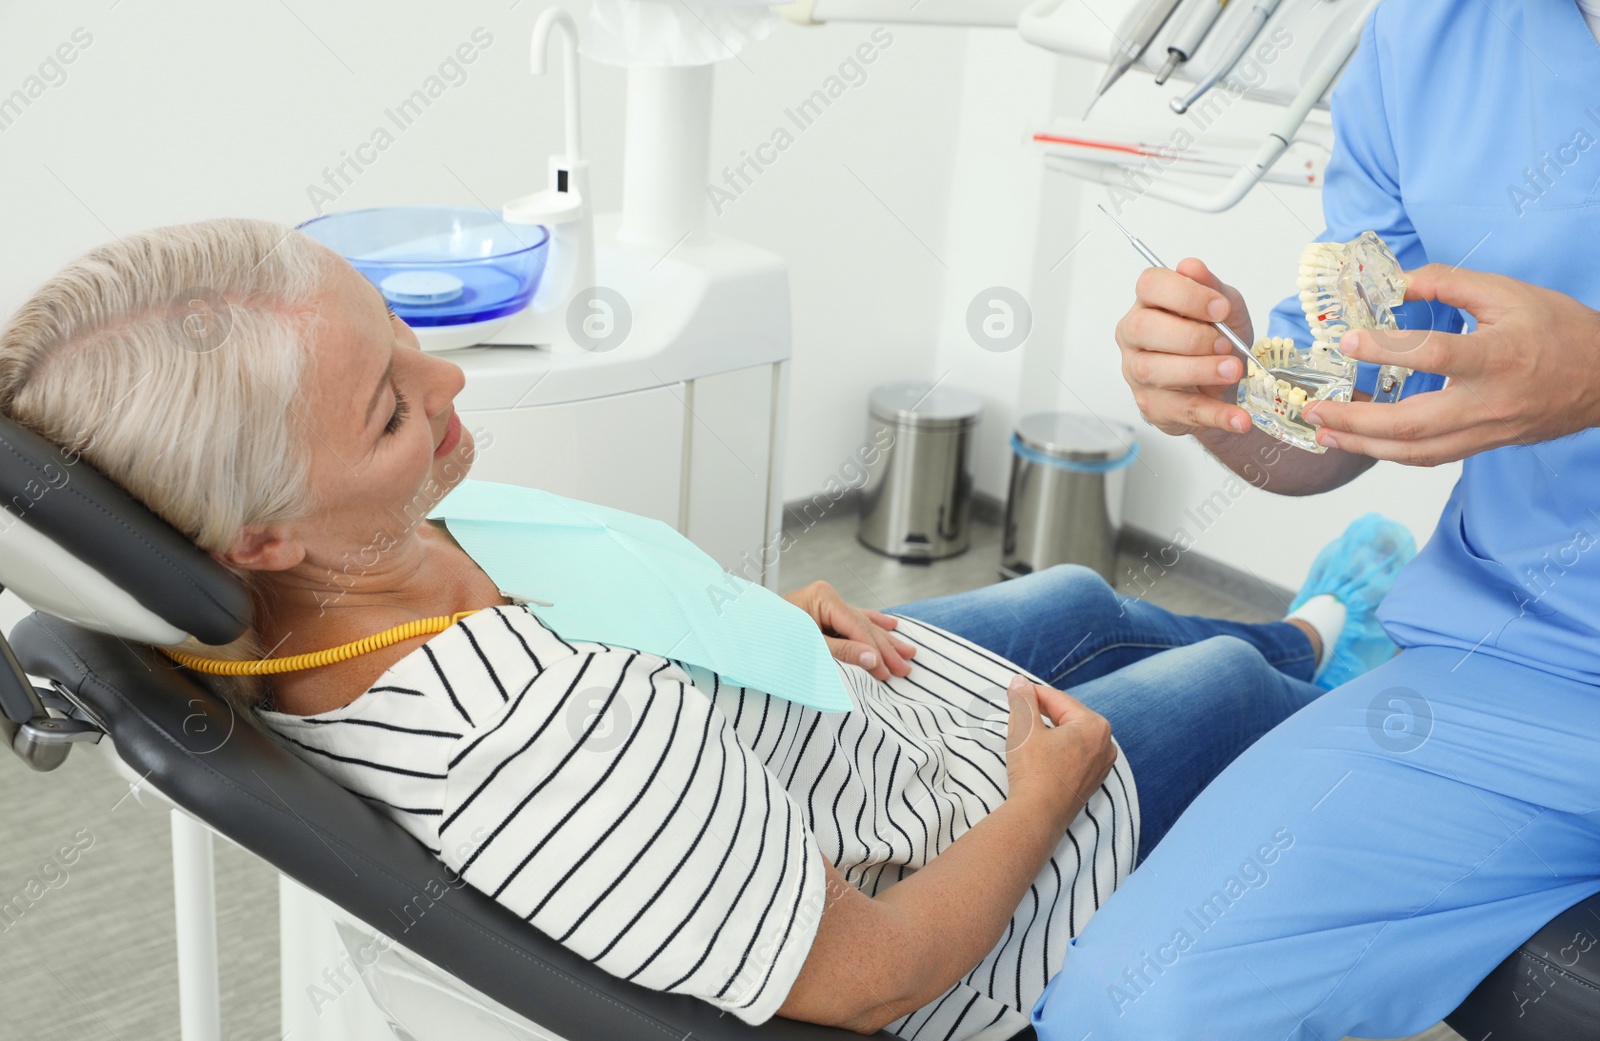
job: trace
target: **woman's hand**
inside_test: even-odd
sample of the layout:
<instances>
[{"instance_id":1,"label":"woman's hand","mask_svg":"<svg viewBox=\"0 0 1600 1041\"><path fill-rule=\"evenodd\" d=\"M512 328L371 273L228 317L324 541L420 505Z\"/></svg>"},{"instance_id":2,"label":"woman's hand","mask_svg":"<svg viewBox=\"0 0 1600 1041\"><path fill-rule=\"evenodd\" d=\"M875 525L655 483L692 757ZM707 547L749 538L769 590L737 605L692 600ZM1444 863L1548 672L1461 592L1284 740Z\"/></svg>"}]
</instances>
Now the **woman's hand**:
<instances>
[{"instance_id":1,"label":"woman's hand","mask_svg":"<svg viewBox=\"0 0 1600 1041\"><path fill-rule=\"evenodd\" d=\"M1375 458L1429 467L1511 444L1535 444L1600 425L1600 313L1569 296L1503 276L1432 264L1407 274L1407 300L1436 300L1462 309L1477 318L1477 330L1465 335L1419 331L1385 334L1357 330L1342 337L1341 351L1361 361L1397 365L1451 377L1448 387L1390 404L1321 402L1304 410L1307 421L1322 428L1316 437L1322 445Z\"/></svg>"},{"instance_id":2,"label":"woman's hand","mask_svg":"<svg viewBox=\"0 0 1600 1041\"><path fill-rule=\"evenodd\" d=\"M1017 675L1007 692L1010 710L1006 761L1011 798L1040 800L1053 811L1062 830L1079 813L1114 765L1117 754L1108 721L1068 694ZM1045 727L1041 714L1054 725Z\"/></svg>"},{"instance_id":3,"label":"woman's hand","mask_svg":"<svg viewBox=\"0 0 1600 1041\"><path fill-rule=\"evenodd\" d=\"M909 661L917 649L905 641L892 638L888 633L898 625L897 619L877 611L860 609L847 604L827 582L819 580L783 598L804 609L816 622L826 638L832 655L841 662L859 666L880 680L909 674L911 667Z\"/></svg>"},{"instance_id":4,"label":"woman's hand","mask_svg":"<svg viewBox=\"0 0 1600 1041\"><path fill-rule=\"evenodd\" d=\"M824 910L801 972L779 1010L779 1015L870 1034L930 1003L971 972L1006 934L1012 918L1073 819L1111 769L1116 755L1107 721L1064 693L1027 682L1008 693L1011 711L1007 755L1010 796L922 867L870 898L845 879L824 854L819 865L826 880ZM1047 728L1040 717L1041 708L1055 725Z\"/></svg>"},{"instance_id":5,"label":"woman's hand","mask_svg":"<svg viewBox=\"0 0 1600 1041\"><path fill-rule=\"evenodd\" d=\"M1252 325L1241 293L1220 281L1201 261L1188 257L1174 270L1150 267L1138 279L1135 304L1117 325L1115 338L1122 354L1122 371L1143 417L1166 434L1180 436L1210 429L1242 434L1252 429L1248 413L1236 404L1236 383L1243 377L1244 361L1233 355L1230 343L1210 322L1225 320L1246 343L1252 342Z\"/></svg>"}]
</instances>

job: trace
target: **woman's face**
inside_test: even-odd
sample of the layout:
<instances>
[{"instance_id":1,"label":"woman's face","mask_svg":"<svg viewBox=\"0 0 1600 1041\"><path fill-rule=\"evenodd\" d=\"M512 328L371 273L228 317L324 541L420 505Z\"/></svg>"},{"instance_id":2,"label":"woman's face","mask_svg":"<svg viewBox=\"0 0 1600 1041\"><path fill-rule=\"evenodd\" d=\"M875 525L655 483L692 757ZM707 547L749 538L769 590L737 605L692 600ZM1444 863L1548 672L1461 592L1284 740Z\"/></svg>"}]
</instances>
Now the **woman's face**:
<instances>
[{"instance_id":1,"label":"woman's face","mask_svg":"<svg viewBox=\"0 0 1600 1041\"><path fill-rule=\"evenodd\" d=\"M363 578L376 578L380 587L387 572L399 577L415 563L417 527L443 496L467 475L474 447L471 435L455 417L452 401L465 383L460 367L421 351L415 334L390 312L379 291L344 260L337 261L337 270L316 303L323 323L309 359L302 402L290 406L310 439L311 486L317 505L307 518L261 529L266 538L229 558L242 566L274 571L297 567L314 575L329 569L333 595Z\"/></svg>"}]
</instances>

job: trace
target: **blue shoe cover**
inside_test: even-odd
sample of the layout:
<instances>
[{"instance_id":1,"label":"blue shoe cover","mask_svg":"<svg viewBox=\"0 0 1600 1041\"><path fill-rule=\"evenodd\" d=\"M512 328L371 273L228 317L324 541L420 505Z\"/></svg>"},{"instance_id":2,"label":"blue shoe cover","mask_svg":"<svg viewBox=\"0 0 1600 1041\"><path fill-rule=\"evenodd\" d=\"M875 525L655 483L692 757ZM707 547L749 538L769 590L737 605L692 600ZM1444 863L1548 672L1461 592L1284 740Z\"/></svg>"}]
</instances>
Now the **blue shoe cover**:
<instances>
[{"instance_id":1,"label":"blue shoe cover","mask_svg":"<svg viewBox=\"0 0 1600 1041\"><path fill-rule=\"evenodd\" d=\"M1309 574L1290 608L1291 612L1316 595L1330 594L1346 606L1346 620L1331 653L1313 682L1328 691L1367 672L1391 658L1399 650L1379 625L1375 611L1407 562L1418 552L1408 528L1379 514L1370 513L1354 521L1340 537L1323 548L1314 561Z\"/></svg>"}]
</instances>

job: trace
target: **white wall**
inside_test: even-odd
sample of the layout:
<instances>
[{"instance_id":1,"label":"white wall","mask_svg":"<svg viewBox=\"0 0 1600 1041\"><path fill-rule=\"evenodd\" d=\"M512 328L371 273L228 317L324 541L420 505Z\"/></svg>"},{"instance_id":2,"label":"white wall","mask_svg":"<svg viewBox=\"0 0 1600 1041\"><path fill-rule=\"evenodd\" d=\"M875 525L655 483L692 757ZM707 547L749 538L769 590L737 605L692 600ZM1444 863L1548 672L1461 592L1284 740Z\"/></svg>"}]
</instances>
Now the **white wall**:
<instances>
[{"instance_id":1,"label":"white wall","mask_svg":"<svg viewBox=\"0 0 1600 1041\"><path fill-rule=\"evenodd\" d=\"M545 186L545 155L561 148L560 76L539 81L527 72L530 26L545 4L466 2L442 5L409 0L386 4L207 3L202 0L162 0L153 3L9 5L0 39L0 93L8 93L79 25L94 39L69 68L67 82L49 90L0 135L0 170L10 203L0 215L10 248L0 259L0 305L9 310L61 262L112 235L152 225L223 215L250 215L297 223L316 215L306 190L381 125L395 130L383 114L421 84L480 25L494 40L466 69L466 81L449 89L366 168L329 209L407 203L488 204ZM584 108L596 190L604 207L620 203L620 132L623 80L619 71L586 64Z\"/></svg>"},{"instance_id":2,"label":"white wall","mask_svg":"<svg viewBox=\"0 0 1600 1041\"><path fill-rule=\"evenodd\" d=\"M874 383L917 375L977 390L987 406L978 446L980 489L1004 495L1008 432L1022 411L1090 406L1103 416L1138 422L1110 340L1141 262L1097 223L1097 190L1044 171L1028 135L1056 111L1079 112L1100 69L1031 48L1006 31L895 27L866 72L711 222L711 229L771 248L790 260L795 326L785 499L802 498L822 487L865 436L866 395ZM53 85L0 134L0 179L10 204L0 209L0 311L8 312L63 261L110 236L150 225L236 213L296 223L314 214L307 189L360 143L480 25L494 37L466 73L341 193L336 208L422 202L488 205L544 185L546 155L561 148L560 79L537 80L527 72L528 36L542 1L365 4L147 0L118 4L8 5L0 19L0 96L13 89L80 26L94 37ZM1197 552L1297 585L1315 548L1366 509L1382 509L1426 534L1452 475L1387 468L1313 503L1249 492L1195 542ZM1274 186L1225 216L1206 217L1142 199L1125 212L1158 251L1209 257L1255 303L1258 318L1288 286L1299 246L1320 228L1316 193ZM872 26L842 24L810 29L790 26L717 70L711 162L714 177L785 122L785 114L872 36ZM1130 480L1129 522L1166 536L1224 477L1193 444L1146 431L1146 459ZM597 207L619 208L623 73L585 60L583 113ZM1035 330L1019 350L982 351L967 333L966 307L980 288L1013 287L1030 302ZM1166 95L1132 74L1099 107L1096 118L1162 119ZM1270 561L1247 550L1249 533L1299 535ZM1087 231L1092 235L1063 262L1059 258Z\"/></svg>"},{"instance_id":3,"label":"white wall","mask_svg":"<svg viewBox=\"0 0 1600 1041\"><path fill-rule=\"evenodd\" d=\"M494 41L451 88L346 188L330 208L419 203L486 205L545 186L545 156L561 148L560 76L536 80L527 71L530 26L547 3L474 0L446 5L410 0L389 4L206 3L201 0L160 0L105 9L105 4L16 5L6 11L0 39L0 94L8 93L80 25L94 38L55 85L0 134L0 179L14 203L0 211L0 233L16 247L0 254L0 309L8 312L61 263L110 236L151 225L236 213L296 223L316 214L307 190L382 125L391 109L480 25ZM773 249L792 263L795 345L788 498L816 490L865 435L867 387L929 365L935 346L942 269L915 241L943 254L956 111L964 72L964 33L895 26L861 81L824 112L739 198L711 218L711 229ZM871 26L785 27L771 38L716 69L711 165L715 177L787 121L784 113L824 83L874 32ZM625 88L623 71L583 61L584 136L600 211L621 207L621 126Z\"/></svg>"},{"instance_id":4,"label":"white wall","mask_svg":"<svg viewBox=\"0 0 1600 1041\"><path fill-rule=\"evenodd\" d=\"M1142 422L1120 373L1113 329L1129 305L1142 261L1094 207L1109 200L1106 189L1045 171L1030 136L1056 113L1080 114L1103 70L1097 63L1053 57L1000 30L944 31L962 40L965 70L957 100L908 98L909 109L884 110L885 126L901 126L941 102L954 135L943 232L915 227L920 243L894 224L868 219L852 240L875 254L900 244L900 264L870 272L876 285L895 285L905 266L935 277L943 287L930 351L889 350L851 340L796 339L796 371L859 374L853 385L836 376L822 399L808 382L796 394L785 495L797 499L821 487L830 463L855 444L866 392L882 373L936 379L980 393L986 405L975 454L978 489L1003 499L1009 470L1008 436L1019 415L1041 410L1087 411L1137 428L1144 451L1129 480L1126 522L1281 586L1298 587L1317 551L1363 512L1379 511L1408 525L1421 543L1429 535L1460 466L1421 471L1383 463L1350 485L1320 497L1293 499L1243 487L1191 440L1166 437ZM1170 263L1198 254L1245 294L1261 333L1270 307L1293 289L1298 253L1322 228L1319 190L1267 184L1224 215L1199 214L1146 196L1118 211ZM1010 287L1026 298L1034 330L1022 347L998 353L983 349L968 332L968 307L977 292L995 286ZM1137 73L1128 75L1095 109L1097 122L1176 126L1165 105L1171 94ZM1221 113L1205 135L1257 138L1279 110L1240 100ZM914 179L878 189L891 206L922 198ZM872 152L887 129L839 143L854 155ZM863 290L846 276L834 306L850 306ZM815 273L796 263L796 289ZM1269 557L1255 549L1265 538L1275 549ZM818 202L825 215L838 194ZM808 424L808 412L831 421Z\"/></svg>"},{"instance_id":5,"label":"white wall","mask_svg":"<svg viewBox=\"0 0 1600 1041\"><path fill-rule=\"evenodd\" d=\"M789 263L795 335L783 500L806 498L838 474L867 436L867 393L877 383L928 374L935 356L944 268L950 250L946 230L957 130L951 117L961 103L966 68L965 33L911 26L886 27L891 42L879 48L865 75L801 132L785 115L873 38L874 26L842 24L803 28L787 24L770 38L717 68L710 167L713 180L782 125L796 138L742 193L709 218L709 229L763 246L785 257Z\"/></svg>"}]
</instances>

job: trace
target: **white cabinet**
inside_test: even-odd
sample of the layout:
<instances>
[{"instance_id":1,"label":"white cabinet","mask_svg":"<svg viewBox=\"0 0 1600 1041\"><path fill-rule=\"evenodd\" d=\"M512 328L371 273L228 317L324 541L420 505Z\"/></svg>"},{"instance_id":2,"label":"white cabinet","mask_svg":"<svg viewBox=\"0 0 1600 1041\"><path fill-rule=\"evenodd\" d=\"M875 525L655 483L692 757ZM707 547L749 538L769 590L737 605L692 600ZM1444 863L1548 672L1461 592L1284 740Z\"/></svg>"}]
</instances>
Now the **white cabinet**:
<instances>
[{"instance_id":1,"label":"white cabinet","mask_svg":"<svg viewBox=\"0 0 1600 1041\"><path fill-rule=\"evenodd\" d=\"M479 443L471 477L528 486L662 520L684 533L726 569L757 583L775 585L778 526L777 501L780 440L775 435L783 404L782 366L768 363L633 392L508 409L463 409L459 415Z\"/></svg>"},{"instance_id":2,"label":"white cabinet","mask_svg":"<svg viewBox=\"0 0 1600 1041\"><path fill-rule=\"evenodd\" d=\"M777 546L770 534L769 500L777 477L773 435L779 366L761 365L695 379L690 385L688 490L685 533L728 571L760 584L770 569L775 580Z\"/></svg>"},{"instance_id":3,"label":"white cabinet","mask_svg":"<svg viewBox=\"0 0 1600 1041\"><path fill-rule=\"evenodd\" d=\"M470 474L473 478L523 485L657 519L679 527L684 467L685 384L678 383L630 393L514 409L461 411L462 422L478 437L479 450Z\"/></svg>"}]
</instances>

